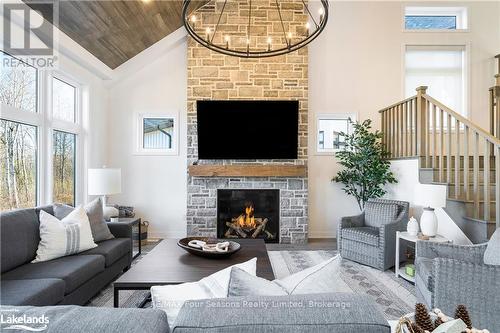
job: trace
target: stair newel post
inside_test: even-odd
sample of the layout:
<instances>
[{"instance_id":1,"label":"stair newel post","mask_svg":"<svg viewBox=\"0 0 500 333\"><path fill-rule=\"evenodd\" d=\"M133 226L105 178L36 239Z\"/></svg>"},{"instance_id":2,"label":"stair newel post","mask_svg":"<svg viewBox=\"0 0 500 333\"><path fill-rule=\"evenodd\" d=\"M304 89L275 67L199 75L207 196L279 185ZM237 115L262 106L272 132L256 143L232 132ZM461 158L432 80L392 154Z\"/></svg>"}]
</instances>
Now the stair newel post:
<instances>
[{"instance_id":1,"label":"stair newel post","mask_svg":"<svg viewBox=\"0 0 500 333\"><path fill-rule=\"evenodd\" d=\"M428 86L421 86L416 89L417 93L417 127L417 151L418 155L422 158L422 165L425 169L428 165L426 146L427 140L426 136L427 118L427 106L428 104L425 98L425 96Z\"/></svg>"}]
</instances>

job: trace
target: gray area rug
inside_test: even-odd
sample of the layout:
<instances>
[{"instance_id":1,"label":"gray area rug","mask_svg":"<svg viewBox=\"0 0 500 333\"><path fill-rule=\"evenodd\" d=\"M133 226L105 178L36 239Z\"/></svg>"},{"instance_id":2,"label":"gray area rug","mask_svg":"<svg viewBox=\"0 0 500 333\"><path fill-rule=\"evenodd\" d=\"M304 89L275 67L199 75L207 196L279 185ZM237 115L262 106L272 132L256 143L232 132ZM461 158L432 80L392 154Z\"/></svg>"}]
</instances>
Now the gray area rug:
<instances>
[{"instance_id":1,"label":"gray area rug","mask_svg":"<svg viewBox=\"0 0 500 333\"><path fill-rule=\"evenodd\" d=\"M407 313L412 312L416 301L415 296L415 289L413 285L400 278L396 278L393 271L381 272L375 269L343 259L341 266L341 277L355 294L363 295L375 301L378 306L388 320L395 320ZM336 255L336 251L268 251L275 276L279 279L320 263ZM120 307L136 307L148 295L148 291L129 291L121 290L120 295ZM103 307L113 307L113 291L111 283L89 302L88 306ZM154 243L143 247L141 256L134 260L133 265L140 261L156 244Z\"/></svg>"}]
</instances>

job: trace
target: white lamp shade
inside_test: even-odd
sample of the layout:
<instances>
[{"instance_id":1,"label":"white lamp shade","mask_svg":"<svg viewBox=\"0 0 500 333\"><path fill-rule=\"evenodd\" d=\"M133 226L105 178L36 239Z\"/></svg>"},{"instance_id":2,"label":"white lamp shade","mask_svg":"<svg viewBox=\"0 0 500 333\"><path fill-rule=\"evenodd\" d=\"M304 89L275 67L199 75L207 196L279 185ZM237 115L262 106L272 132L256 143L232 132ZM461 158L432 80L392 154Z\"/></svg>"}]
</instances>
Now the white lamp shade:
<instances>
[{"instance_id":1,"label":"white lamp shade","mask_svg":"<svg viewBox=\"0 0 500 333\"><path fill-rule=\"evenodd\" d=\"M419 184L415 187L414 198L414 204L419 206L435 208L440 208L446 206L446 186L436 185L423 184Z\"/></svg>"},{"instance_id":2,"label":"white lamp shade","mask_svg":"<svg viewBox=\"0 0 500 333\"><path fill-rule=\"evenodd\" d=\"M99 169L88 169L88 195L109 195L121 193L121 169L103 168Z\"/></svg>"}]
</instances>

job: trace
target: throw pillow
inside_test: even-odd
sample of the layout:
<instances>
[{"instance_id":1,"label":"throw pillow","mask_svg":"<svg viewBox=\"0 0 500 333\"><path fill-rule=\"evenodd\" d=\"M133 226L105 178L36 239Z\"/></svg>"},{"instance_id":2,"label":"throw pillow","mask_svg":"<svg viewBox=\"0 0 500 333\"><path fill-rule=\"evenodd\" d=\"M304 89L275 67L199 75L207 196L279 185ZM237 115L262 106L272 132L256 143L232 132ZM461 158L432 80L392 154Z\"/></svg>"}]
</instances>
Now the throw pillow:
<instances>
[{"instance_id":1,"label":"throw pillow","mask_svg":"<svg viewBox=\"0 0 500 333\"><path fill-rule=\"evenodd\" d=\"M102 199L99 197L89 203L84 207L89 219L91 231L95 242L99 242L110 239L113 239L114 237L111 233L107 224L104 219L103 214L103 208ZM74 208L70 206L56 203L54 206L54 215L59 219L65 218L68 214L72 212Z\"/></svg>"},{"instance_id":2,"label":"throw pillow","mask_svg":"<svg viewBox=\"0 0 500 333\"><path fill-rule=\"evenodd\" d=\"M383 225L388 224L394 222L398 215L398 210L399 208L397 204L378 202L374 202L368 201L365 205L365 226L376 227L380 227Z\"/></svg>"},{"instance_id":3,"label":"throw pillow","mask_svg":"<svg viewBox=\"0 0 500 333\"><path fill-rule=\"evenodd\" d=\"M338 254L337 256L317 265L291 275L280 280L269 281L261 278L250 275L237 268L233 268L231 272L231 277L229 285L228 296L232 297L241 296L248 296L263 295L272 296L323 293L344 292L353 292L342 279L340 276L340 266L341 258Z\"/></svg>"},{"instance_id":4,"label":"throw pillow","mask_svg":"<svg viewBox=\"0 0 500 333\"><path fill-rule=\"evenodd\" d=\"M40 240L37 251L36 257L31 263L42 262L74 254L94 248L97 246L94 242L92 236L88 218L84 209L81 206L77 208L61 221L55 217L49 214L44 211L40 211Z\"/></svg>"},{"instance_id":5,"label":"throw pillow","mask_svg":"<svg viewBox=\"0 0 500 333\"><path fill-rule=\"evenodd\" d=\"M486 250L484 254L484 263L490 265L500 265L500 229L497 229L492 236L488 242Z\"/></svg>"},{"instance_id":6,"label":"throw pillow","mask_svg":"<svg viewBox=\"0 0 500 333\"><path fill-rule=\"evenodd\" d=\"M186 283L175 285L153 286L151 289L152 304L154 308L161 309L166 312L170 326L173 327L178 314L185 301L191 300L195 300L227 297L228 292L231 269L236 266L248 274L256 276L256 257L249 261L226 268L200 280L199 282Z\"/></svg>"}]
</instances>

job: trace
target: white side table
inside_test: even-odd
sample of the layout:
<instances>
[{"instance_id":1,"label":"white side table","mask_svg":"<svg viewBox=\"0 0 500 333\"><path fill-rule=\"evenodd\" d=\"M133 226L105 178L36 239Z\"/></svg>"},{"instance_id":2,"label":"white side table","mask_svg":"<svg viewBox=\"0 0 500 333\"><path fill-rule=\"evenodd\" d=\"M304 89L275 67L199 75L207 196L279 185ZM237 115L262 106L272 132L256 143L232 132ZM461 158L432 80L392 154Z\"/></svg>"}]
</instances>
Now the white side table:
<instances>
[{"instance_id":1,"label":"white side table","mask_svg":"<svg viewBox=\"0 0 500 333\"><path fill-rule=\"evenodd\" d=\"M395 271L396 277L401 277L410 282L415 283L415 278L410 276L406 274L404 267L400 268L400 239L402 239L410 242L415 243L419 240L417 236L411 236L408 232L404 232L396 231L396 248ZM432 242L447 243L452 241L440 235L436 235L435 237L431 237L428 241Z\"/></svg>"}]
</instances>

